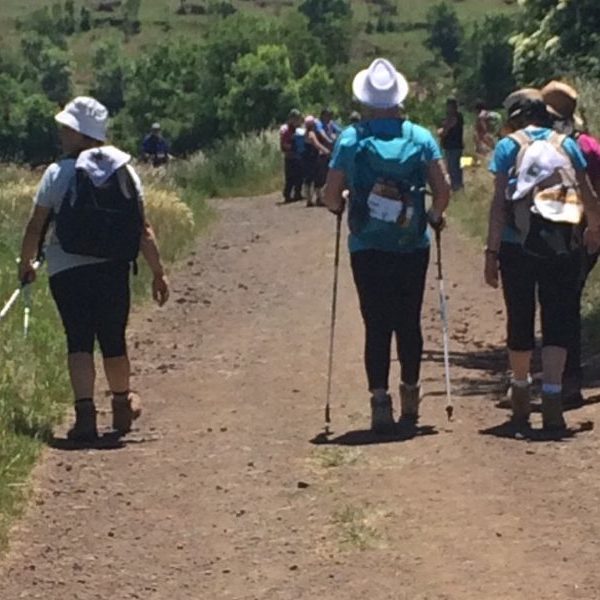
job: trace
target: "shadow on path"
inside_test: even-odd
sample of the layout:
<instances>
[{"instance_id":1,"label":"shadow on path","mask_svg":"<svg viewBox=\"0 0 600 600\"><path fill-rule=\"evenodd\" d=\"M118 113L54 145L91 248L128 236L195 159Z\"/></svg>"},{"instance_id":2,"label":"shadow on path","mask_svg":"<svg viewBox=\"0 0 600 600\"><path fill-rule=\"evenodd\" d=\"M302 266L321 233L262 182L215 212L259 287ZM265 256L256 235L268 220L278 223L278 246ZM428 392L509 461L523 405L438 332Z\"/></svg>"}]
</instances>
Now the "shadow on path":
<instances>
[{"instance_id":1,"label":"shadow on path","mask_svg":"<svg viewBox=\"0 0 600 600\"><path fill-rule=\"evenodd\" d=\"M436 435L439 433L434 426L425 425L421 426L415 425L399 425L394 433L386 434L377 434L370 430L353 430L334 437L323 432L319 434L309 441L313 444L320 445L357 446L394 443L408 441L418 437Z\"/></svg>"}]
</instances>

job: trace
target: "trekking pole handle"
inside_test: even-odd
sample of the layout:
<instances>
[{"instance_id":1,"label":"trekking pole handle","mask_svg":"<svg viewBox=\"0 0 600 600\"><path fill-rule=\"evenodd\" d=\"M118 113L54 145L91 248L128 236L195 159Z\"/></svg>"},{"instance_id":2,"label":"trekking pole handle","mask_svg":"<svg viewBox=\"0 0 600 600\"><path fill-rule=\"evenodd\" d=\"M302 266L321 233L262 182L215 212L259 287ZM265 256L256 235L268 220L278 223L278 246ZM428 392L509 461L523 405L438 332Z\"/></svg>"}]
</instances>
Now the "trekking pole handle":
<instances>
[{"instance_id":1,"label":"trekking pole handle","mask_svg":"<svg viewBox=\"0 0 600 600\"><path fill-rule=\"evenodd\" d=\"M437 258L438 280L443 280L442 260L441 237L441 230L435 229L436 248L437 254Z\"/></svg>"}]
</instances>

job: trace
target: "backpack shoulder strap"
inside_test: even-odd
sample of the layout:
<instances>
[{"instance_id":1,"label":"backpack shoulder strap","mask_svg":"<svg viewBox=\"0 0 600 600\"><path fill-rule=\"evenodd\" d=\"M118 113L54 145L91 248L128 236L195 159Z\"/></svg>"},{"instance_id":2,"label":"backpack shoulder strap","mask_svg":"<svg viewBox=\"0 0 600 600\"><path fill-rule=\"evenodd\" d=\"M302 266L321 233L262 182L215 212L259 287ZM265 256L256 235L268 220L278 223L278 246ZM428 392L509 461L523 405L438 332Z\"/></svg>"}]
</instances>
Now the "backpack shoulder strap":
<instances>
[{"instance_id":1,"label":"backpack shoulder strap","mask_svg":"<svg viewBox=\"0 0 600 600\"><path fill-rule=\"evenodd\" d=\"M523 130L519 130L507 136L517 145L518 151L517 156L514 165L514 172L518 172L524 157L527 150L532 144L535 141Z\"/></svg>"},{"instance_id":2,"label":"backpack shoulder strap","mask_svg":"<svg viewBox=\"0 0 600 600\"><path fill-rule=\"evenodd\" d=\"M520 149L521 149L530 145L533 143L533 139L523 130L519 130L512 133L508 137L515 142Z\"/></svg>"},{"instance_id":3,"label":"backpack shoulder strap","mask_svg":"<svg viewBox=\"0 0 600 600\"><path fill-rule=\"evenodd\" d=\"M564 147L564 143L568 136L564 134L561 134L557 132L553 131L549 137L548 142L559 152L564 155L568 155Z\"/></svg>"}]
</instances>

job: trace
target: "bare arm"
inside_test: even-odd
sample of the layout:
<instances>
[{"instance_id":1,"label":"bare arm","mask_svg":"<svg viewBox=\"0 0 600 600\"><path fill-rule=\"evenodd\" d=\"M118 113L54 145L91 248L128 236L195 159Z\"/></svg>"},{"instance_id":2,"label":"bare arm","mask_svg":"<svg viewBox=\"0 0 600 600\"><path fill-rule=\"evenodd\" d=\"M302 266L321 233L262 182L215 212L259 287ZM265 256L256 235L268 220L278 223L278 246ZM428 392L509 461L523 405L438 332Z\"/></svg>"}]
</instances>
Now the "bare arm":
<instances>
[{"instance_id":1,"label":"bare arm","mask_svg":"<svg viewBox=\"0 0 600 600\"><path fill-rule=\"evenodd\" d=\"M433 198L432 205L432 215L436 221L439 221L442 217L449 204L450 198L450 188L443 164L442 160L435 160L427 164L427 182L431 189Z\"/></svg>"},{"instance_id":2,"label":"bare arm","mask_svg":"<svg viewBox=\"0 0 600 600\"><path fill-rule=\"evenodd\" d=\"M489 219L487 243L487 248L494 252L499 252L503 230L506 222L505 203L505 194L508 183L508 175L499 172L495 177L495 188L489 215Z\"/></svg>"},{"instance_id":3,"label":"bare arm","mask_svg":"<svg viewBox=\"0 0 600 600\"><path fill-rule=\"evenodd\" d=\"M324 196L323 200L326 207L331 211L337 213L343 211L345 204L343 194L346 188L346 180L344 171L334 169L330 169L327 176L324 192Z\"/></svg>"},{"instance_id":4,"label":"bare arm","mask_svg":"<svg viewBox=\"0 0 600 600\"><path fill-rule=\"evenodd\" d=\"M164 270L161 260L157 240L154 232L150 223L144 217L144 222L143 229L140 241L140 250L150 269L153 275L152 291L154 300L161 306L165 304L169 297L169 283Z\"/></svg>"},{"instance_id":5,"label":"bare arm","mask_svg":"<svg viewBox=\"0 0 600 600\"><path fill-rule=\"evenodd\" d=\"M315 132L311 131L308 135L314 146L318 149L321 154L330 154L330 150L320 142Z\"/></svg>"},{"instance_id":6,"label":"bare arm","mask_svg":"<svg viewBox=\"0 0 600 600\"><path fill-rule=\"evenodd\" d=\"M35 206L26 227L22 243L19 267L19 281L33 281L35 278L35 271L33 268L33 263L38 255L40 245L46 224L50 216L50 209L45 207Z\"/></svg>"}]
</instances>

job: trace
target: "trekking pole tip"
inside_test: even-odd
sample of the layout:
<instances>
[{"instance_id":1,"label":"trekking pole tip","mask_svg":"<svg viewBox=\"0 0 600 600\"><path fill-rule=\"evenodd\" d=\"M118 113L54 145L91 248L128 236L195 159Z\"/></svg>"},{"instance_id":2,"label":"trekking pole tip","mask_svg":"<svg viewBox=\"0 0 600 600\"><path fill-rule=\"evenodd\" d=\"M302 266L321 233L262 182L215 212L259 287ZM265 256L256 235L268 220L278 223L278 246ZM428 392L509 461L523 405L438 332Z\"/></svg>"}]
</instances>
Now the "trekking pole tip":
<instances>
[{"instance_id":1,"label":"trekking pole tip","mask_svg":"<svg viewBox=\"0 0 600 600\"><path fill-rule=\"evenodd\" d=\"M452 405L448 405L447 407L446 405L446 412L448 421L452 421L453 419L454 408Z\"/></svg>"}]
</instances>

